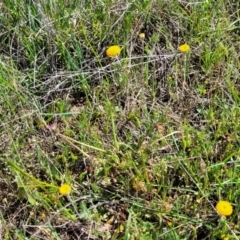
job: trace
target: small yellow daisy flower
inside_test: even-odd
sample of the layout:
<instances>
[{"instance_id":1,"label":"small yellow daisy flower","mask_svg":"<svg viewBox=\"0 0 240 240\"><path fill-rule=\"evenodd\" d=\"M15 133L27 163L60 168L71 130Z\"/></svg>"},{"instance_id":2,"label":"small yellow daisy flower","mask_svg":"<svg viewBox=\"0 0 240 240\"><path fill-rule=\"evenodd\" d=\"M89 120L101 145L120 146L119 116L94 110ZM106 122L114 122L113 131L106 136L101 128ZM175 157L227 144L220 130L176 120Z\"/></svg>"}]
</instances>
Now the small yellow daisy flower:
<instances>
[{"instance_id":1,"label":"small yellow daisy flower","mask_svg":"<svg viewBox=\"0 0 240 240\"><path fill-rule=\"evenodd\" d=\"M71 186L68 184L62 184L59 188L59 193L62 195L68 195L71 191Z\"/></svg>"},{"instance_id":2,"label":"small yellow daisy flower","mask_svg":"<svg viewBox=\"0 0 240 240\"><path fill-rule=\"evenodd\" d=\"M216 210L220 215L225 216L229 216L231 215L233 211L233 207L232 207L231 203L230 203L227 201L219 201L216 206Z\"/></svg>"},{"instance_id":3,"label":"small yellow daisy flower","mask_svg":"<svg viewBox=\"0 0 240 240\"><path fill-rule=\"evenodd\" d=\"M173 225L173 223L171 222L167 222L167 225L170 227L174 226Z\"/></svg>"},{"instance_id":4,"label":"small yellow daisy flower","mask_svg":"<svg viewBox=\"0 0 240 240\"><path fill-rule=\"evenodd\" d=\"M190 46L187 44L183 44L179 46L178 49L180 52L185 53L189 51L190 50Z\"/></svg>"},{"instance_id":5,"label":"small yellow daisy flower","mask_svg":"<svg viewBox=\"0 0 240 240\"><path fill-rule=\"evenodd\" d=\"M106 55L109 57L115 57L120 54L121 50L119 46L117 45L113 45L109 47L108 47L106 51Z\"/></svg>"},{"instance_id":6,"label":"small yellow daisy flower","mask_svg":"<svg viewBox=\"0 0 240 240\"><path fill-rule=\"evenodd\" d=\"M221 234L221 239L224 240L229 240L229 239L224 233L222 236Z\"/></svg>"},{"instance_id":7,"label":"small yellow daisy flower","mask_svg":"<svg viewBox=\"0 0 240 240\"><path fill-rule=\"evenodd\" d=\"M139 36L140 39L145 39L145 33L140 33Z\"/></svg>"}]
</instances>

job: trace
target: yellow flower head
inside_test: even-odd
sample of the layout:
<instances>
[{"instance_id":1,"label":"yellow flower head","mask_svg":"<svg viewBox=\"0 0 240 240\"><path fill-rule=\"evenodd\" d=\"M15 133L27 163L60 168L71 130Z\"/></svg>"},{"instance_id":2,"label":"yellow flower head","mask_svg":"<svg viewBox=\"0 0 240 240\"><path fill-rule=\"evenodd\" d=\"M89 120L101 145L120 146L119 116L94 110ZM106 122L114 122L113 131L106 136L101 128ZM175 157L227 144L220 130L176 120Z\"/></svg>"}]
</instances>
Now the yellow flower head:
<instances>
[{"instance_id":1,"label":"yellow flower head","mask_svg":"<svg viewBox=\"0 0 240 240\"><path fill-rule=\"evenodd\" d=\"M216 210L220 215L225 216L229 216L231 215L233 211L233 207L232 207L231 203L230 203L227 201L219 201L216 206Z\"/></svg>"},{"instance_id":2,"label":"yellow flower head","mask_svg":"<svg viewBox=\"0 0 240 240\"><path fill-rule=\"evenodd\" d=\"M190 50L190 46L187 44L183 44L179 46L178 49L180 52L185 53L189 51Z\"/></svg>"},{"instance_id":3,"label":"yellow flower head","mask_svg":"<svg viewBox=\"0 0 240 240\"><path fill-rule=\"evenodd\" d=\"M71 186L68 184L62 184L59 188L59 193L62 195L68 195L71 191Z\"/></svg>"},{"instance_id":4,"label":"yellow flower head","mask_svg":"<svg viewBox=\"0 0 240 240\"><path fill-rule=\"evenodd\" d=\"M106 51L106 55L109 57L115 57L120 54L121 50L119 46L117 45L113 45L109 47L108 47Z\"/></svg>"},{"instance_id":5,"label":"yellow flower head","mask_svg":"<svg viewBox=\"0 0 240 240\"><path fill-rule=\"evenodd\" d=\"M145 33L140 33L139 36L140 39L144 39L145 37Z\"/></svg>"}]
</instances>

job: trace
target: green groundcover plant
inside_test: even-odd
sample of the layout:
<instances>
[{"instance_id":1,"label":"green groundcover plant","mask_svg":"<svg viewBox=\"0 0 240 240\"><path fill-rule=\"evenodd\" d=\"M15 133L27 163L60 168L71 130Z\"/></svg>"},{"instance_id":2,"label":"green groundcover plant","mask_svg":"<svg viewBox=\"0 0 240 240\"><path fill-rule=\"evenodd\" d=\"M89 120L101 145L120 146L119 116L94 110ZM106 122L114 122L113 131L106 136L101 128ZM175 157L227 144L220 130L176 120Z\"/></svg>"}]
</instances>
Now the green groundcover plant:
<instances>
[{"instance_id":1,"label":"green groundcover plant","mask_svg":"<svg viewBox=\"0 0 240 240\"><path fill-rule=\"evenodd\" d=\"M33 1L7 0L0 3L0 143L0 239L121 239L126 240L191 239L218 239L227 240L240 238L239 208L240 196L239 186L240 158L240 102L239 43L240 7L239 1L167 1L163 0L121 1L106 0L98 1L79 1L51 0Z\"/></svg>"}]
</instances>

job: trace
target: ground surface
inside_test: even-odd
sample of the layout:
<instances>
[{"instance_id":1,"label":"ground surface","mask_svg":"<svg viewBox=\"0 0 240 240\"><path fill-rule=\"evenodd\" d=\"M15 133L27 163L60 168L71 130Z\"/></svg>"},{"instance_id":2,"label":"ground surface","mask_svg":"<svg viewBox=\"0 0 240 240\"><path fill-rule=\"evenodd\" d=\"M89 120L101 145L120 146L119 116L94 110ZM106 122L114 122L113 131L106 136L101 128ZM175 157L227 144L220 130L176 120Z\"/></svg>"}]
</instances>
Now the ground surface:
<instances>
[{"instance_id":1,"label":"ground surface","mask_svg":"<svg viewBox=\"0 0 240 240\"><path fill-rule=\"evenodd\" d=\"M184 1L142 0L116 1L112 0L94 1L77 1L53 0L31 1L7 0L0 3L0 54L0 238L5 239L147 239L240 239L240 193L239 189L240 155L240 95L240 10L240 1ZM215 206L219 200L229 201L233 207L233 214L225 219L216 212ZM122 52L115 58L106 57L106 49L111 45L119 45ZM58 189L61 184L71 185L71 194L61 195ZM190 51L183 53L178 50L179 46L186 43L191 47Z\"/></svg>"}]
</instances>

